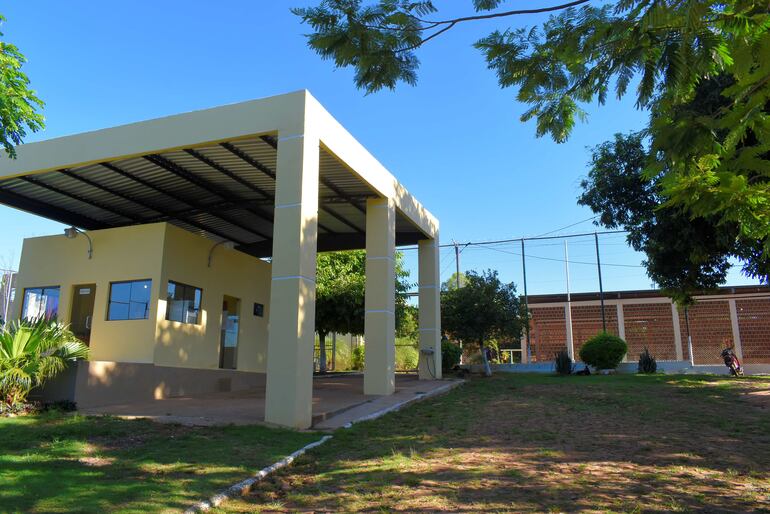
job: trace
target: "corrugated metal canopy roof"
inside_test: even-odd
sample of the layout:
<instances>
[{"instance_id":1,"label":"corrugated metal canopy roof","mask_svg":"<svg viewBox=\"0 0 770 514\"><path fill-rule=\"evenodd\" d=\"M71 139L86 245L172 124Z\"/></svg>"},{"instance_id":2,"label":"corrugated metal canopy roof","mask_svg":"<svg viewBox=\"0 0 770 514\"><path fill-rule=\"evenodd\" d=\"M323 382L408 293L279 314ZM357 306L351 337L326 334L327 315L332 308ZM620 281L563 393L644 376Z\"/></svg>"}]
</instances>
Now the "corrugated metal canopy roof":
<instances>
[{"instance_id":1,"label":"corrugated metal canopy roof","mask_svg":"<svg viewBox=\"0 0 770 514\"><path fill-rule=\"evenodd\" d=\"M259 257L271 256L277 159L277 143L274 136L265 135L109 161L77 167L0 179L0 203L88 230L167 221L192 232L219 241L233 241L238 249ZM320 147L319 222L318 251L365 248L366 199L378 196L372 189L331 154ZM397 213L397 244L413 244L424 237L403 214Z\"/></svg>"}]
</instances>

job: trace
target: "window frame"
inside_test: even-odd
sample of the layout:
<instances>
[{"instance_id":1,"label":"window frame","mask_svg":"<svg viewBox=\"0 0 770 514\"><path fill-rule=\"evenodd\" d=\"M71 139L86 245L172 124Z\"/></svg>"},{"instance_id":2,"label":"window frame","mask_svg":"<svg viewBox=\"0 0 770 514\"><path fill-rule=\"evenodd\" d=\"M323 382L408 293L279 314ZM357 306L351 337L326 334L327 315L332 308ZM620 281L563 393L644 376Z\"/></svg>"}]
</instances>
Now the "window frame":
<instances>
[{"instance_id":1,"label":"window frame","mask_svg":"<svg viewBox=\"0 0 770 514\"><path fill-rule=\"evenodd\" d=\"M144 279L118 280L109 282L109 287L107 299L107 307L105 315L106 321L138 321L147 320L150 318L150 314L152 302L152 278L146 278ZM131 317L131 291L130 289L128 302L121 302L113 301L113 285L142 283L143 282L148 282L148 297L144 317ZM128 314L126 318L115 318L111 317L111 308L113 303L128 305ZM136 304L141 302L132 302Z\"/></svg>"},{"instance_id":2,"label":"window frame","mask_svg":"<svg viewBox=\"0 0 770 514\"><path fill-rule=\"evenodd\" d=\"M168 279L167 281L166 296L166 309L165 320L167 321L198 326L202 325L202 315L201 317L203 294L203 288L174 280ZM169 288L173 284L177 288L188 289L192 289L193 298L193 302L195 302L195 293L198 292L198 302L196 310L195 322L188 321L181 319L171 319L172 300L170 300L168 292ZM173 302L186 301L188 300L173 300Z\"/></svg>"},{"instance_id":3,"label":"window frame","mask_svg":"<svg viewBox=\"0 0 770 514\"><path fill-rule=\"evenodd\" d=\"M27 306L28 308L27 297L27 292L31 290L40 290L43 297L45 290L58 290L56 312L57 313L49 318L47 316L35 318L33 319L50 319L57 320L58 318L59 309L61 298L61 285L53 285L49 286L40 286L24 287L22 291L22 302L20 315L20 319L28 319L24 316Z\"/></svg>"}]
</instances>

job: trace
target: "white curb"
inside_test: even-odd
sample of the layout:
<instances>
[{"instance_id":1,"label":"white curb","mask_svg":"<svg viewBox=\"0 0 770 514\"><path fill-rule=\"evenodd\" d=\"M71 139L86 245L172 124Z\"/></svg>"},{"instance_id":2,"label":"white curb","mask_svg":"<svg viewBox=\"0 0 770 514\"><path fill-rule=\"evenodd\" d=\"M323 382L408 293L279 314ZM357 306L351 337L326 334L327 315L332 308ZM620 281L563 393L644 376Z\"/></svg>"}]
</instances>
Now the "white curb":
<instances>
[{"instance_id":1,"label":"white curb","mask_svg":"<svg viewBox=\"0 0 770 514\"><path fill-rule=\"evenodd\" d=\"M351 428L354 424L379 418L384 415L401 409L406 406L412 403L445 393L465 382L463 379L450 383L426 393L417 394L414 397L393 405L357 419L344 425L343 428Z\"/></svg>"},{"instance_id":2,"label":"white curb","mask_svg":"<svg viewBox=\"0 0 770 514\"><path fill-rule=\"evenodd\" d=\"M204 501L198 503L185 510L185 514L190 514L198 512L204 512L220 505L231 498L242 496L248 493L254 485L269 475L278 470L291 464L295 459L311 449L319 446L332 438L332 435L326 435L319 440L309 444L277 462L261 470L254 476L233 485Z\"/></svg>"}]
</instances>

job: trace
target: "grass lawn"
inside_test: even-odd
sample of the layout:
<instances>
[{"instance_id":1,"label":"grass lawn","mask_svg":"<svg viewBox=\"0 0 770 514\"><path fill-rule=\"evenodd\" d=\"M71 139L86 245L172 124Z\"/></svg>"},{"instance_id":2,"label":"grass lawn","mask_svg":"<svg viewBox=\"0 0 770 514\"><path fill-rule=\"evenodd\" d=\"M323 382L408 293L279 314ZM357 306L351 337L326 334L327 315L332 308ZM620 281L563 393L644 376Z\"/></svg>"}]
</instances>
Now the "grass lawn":
<instances>
[{"instance_id":1,"label":"grass lawn","mask_svg":"<svg viewBox=\"0 0 770 514\"><path fill-rule=\"evenodd\" d=\"M40 415L14 418L0 418L0 512L139 512L178 511L250 475L310 442L321 438L318 434L278 430L261 427L187 427L159 424L145 420L124 420L107 417L66 416L58 413L45 413Z\"/></svg>"},{"instance_id":2,"label":"grass lawn","mask_svg":"<svg viewBox=\"0 0 770 514\"><path fill-rule=\"evenodd\" d=\"M219 512L290 511L477 511L552 512L583 510L603 512L770 512L770 378L737 379L691 376L612 376L566 377L498 374L492 379L478 378L446 395L335 434L333 439L258 486L249 497L226 503Z\"/></svg>"}]
</instances>

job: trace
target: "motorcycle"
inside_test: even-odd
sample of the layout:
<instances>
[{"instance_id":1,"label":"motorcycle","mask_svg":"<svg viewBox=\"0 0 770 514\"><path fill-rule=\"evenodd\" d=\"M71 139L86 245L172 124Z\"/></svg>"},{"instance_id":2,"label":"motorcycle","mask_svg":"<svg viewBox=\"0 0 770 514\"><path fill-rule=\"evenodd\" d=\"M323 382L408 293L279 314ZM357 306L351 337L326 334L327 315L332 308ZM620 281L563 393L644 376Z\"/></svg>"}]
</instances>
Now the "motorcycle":
<instances>
[{"instance_id":1,"label":"motorcycle","mask_svg":"<svg viewBox=\"0 0 770 514\"><path fill-rule=\"evenodd\" d=\"M740 362L738 358L732 349L728 347L724 349L721 353L723 359L725 364L728 368L730 370L730 374L734 376L743 376L744 372Z\"/></svg>"}]
</instances>

